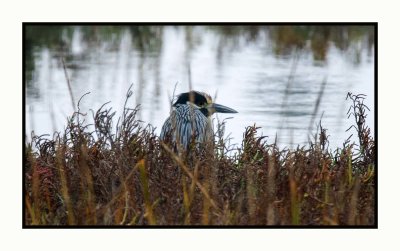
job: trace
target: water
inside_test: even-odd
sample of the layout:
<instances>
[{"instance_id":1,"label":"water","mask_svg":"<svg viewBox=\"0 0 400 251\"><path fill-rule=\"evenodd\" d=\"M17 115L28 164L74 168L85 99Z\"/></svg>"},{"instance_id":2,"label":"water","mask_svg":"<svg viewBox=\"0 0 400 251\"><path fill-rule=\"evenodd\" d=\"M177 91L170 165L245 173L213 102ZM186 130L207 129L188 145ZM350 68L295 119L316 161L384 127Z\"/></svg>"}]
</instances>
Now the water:
<instances>
[{"instance_id":1,"label":"water","mask_svg":"<svg viewBox=\"0 0 400 251\"><path fill-rule=\"evenodd\" d=\"M216 102L235 109L239 114L217 114L220 120L231 116L227 123L226 131L232 138L231 143L240 144L245 127L254 124L260 127L260 135L268 136L268 141L273 142L278 134L278 145L290 147L306 143L311 135L309 128L322 83L326 81L324 92L313 123L311 132L315 132L316 126L322 116L322 126L327 128L331 147L340 147L352 132L344 132L354 121L347 119L346 113L351 103L345 100L347 92L357 94L362 93L367 95L366 103L371 111L368 115L366 122L374 133L374 57L373 50L364 44L363 39L352 41L350 46L345 51L332 41L327 42L324 60L315 60L315 51L304 49L277 53L277 44L270 32L260 31L255 38L242 33L227 35L206 27L162 27L145 36L136 30L121 28L116 35L111 32L107 33L106 38L97 36L90 41L81 26L62 31L59 35L62 46L46 43L32 46L30 61L26 70L26 133L28 137L33 129L36 134L51 134L55 131L62 131L65 126L67 116L71 116L73 109L61 60L62 56L65 61L72 88L73 95L76 101L85 93L90 92L81 102L81 111L90 113L90 109L96 110L106 102L121 114L126 92L132 83L134 95L128 104L132 107L140 104L139 119L156 127L156 133L160 132L162 125L169 113L169 100L176 85L176 94L189 90L189 77L194 90L204 91L216 98ZM309 47L310 41L305 41L305 48Z\"/></svg>"}]
</instances>

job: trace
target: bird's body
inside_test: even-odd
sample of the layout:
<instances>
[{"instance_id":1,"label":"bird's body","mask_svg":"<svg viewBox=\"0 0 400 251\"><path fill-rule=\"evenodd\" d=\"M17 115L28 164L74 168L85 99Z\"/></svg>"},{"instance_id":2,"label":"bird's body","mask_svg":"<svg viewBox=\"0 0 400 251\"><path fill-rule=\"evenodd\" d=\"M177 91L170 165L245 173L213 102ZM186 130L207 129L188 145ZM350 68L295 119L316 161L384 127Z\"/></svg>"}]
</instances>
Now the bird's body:
<instances>
[{"instance_id":1,"label":"bird's body","mask_svg":"<svg viewBox=\"0 0 400 251\"><path fill-rule=\"evenodd\" d=\"M217 112L232 113L236 113L236 111L227 107L213 103L211 97L205 93L194 91L180 94L174 104L170 115L165 122L161 130L160 139L164 141L168 141L173 144L175 148L179 148L188 150L191 143L200 144L210 141L213 141L213 127L210 118L213 113Z\"/></svg>"},{"instance_id":2,"label":"bird's body","mask_svg":"<svg viewBox=\"0 0 400 251\"><path fill-rule=\"evenodd\" d=\"M195 139L195 143L203 143L213 135L212 130L212 126L210 120L198 109L184 104L182 105L178 105L174 107L172 112L163 125L160 137L163 140L169 137L171 141L175 143L179 142L183 149L188 149L191 139Z\"/></svg>"}]
</instances>

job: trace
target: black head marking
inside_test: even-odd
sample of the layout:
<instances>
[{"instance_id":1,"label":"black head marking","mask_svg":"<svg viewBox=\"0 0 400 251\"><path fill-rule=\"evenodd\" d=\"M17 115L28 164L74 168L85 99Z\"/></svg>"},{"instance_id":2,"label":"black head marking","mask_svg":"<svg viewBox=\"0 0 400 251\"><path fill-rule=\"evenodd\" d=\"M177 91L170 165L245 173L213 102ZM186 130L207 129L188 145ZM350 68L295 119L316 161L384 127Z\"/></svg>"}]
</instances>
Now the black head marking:
<instances>
[{"instance_id":1,"label":"black head marking","mask_svg":"<svg viewBox=\"0 0 400 251\"><path fill-rule=\"evenodd\" d=\"M203 114L203 115L207 117L211 116L211 115L208 109L206 108L201 108L200 110Z\"/></svg>"},{"instance_id":2,"label":"black head marking","mask_svg":"<svg viewBox=\"0 0 400 251\"><path fill-rule=\"evenodd\" d=\"M175 107L178 104L185 104L189 101L200 107L207 103L207 99L204 95L204 94L194 91L190 91L192 92L183 93L178 96L178 98L174 104Z\"/></svg>"}]
</instances>

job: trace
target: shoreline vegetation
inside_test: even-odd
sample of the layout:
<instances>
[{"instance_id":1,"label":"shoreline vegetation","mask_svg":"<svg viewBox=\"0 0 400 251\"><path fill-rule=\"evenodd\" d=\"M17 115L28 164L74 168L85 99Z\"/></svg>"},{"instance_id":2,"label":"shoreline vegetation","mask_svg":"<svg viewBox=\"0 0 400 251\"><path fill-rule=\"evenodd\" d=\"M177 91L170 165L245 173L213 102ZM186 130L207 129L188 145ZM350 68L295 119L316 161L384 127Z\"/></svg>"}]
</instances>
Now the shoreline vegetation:
<instances>
[{"instance_id":1,"label":"shoreline vegetation","mask_svg":"<svg viewBox=\"0 0 400 251\"><path fill-rule=\"evenodd\" d=\"M329 137L320 122L314 137L308 144L292 149L280 149L276 144L258 135L257 125L245 127L241 147L232 147L224 136L224 121L218 122L214 144L205 151L193 148L187 153L173 152L169 146L160 141L152 125L143 125L136 117L139 108L126 108L114 127L115 112L105 104L97 111L92 113L94 123L91 128L85 121L86 115L79 110L79 100L76 111L68 121L65 131L54 133L52 138L32 134L30 140L24 143L24 226L82 226L86 225L115 226L132 226L155 225L178 226L186 225L239 226L260 225L281 226L375 226L376 194L376 147L374 138L365 122L369 108L364 105L365 95L354 95L349 93L347 97L350 104L347 116L355 122L348 130L354 132L344 143L342 147L333 150L329 149ZM129 90L126 96L127 101L133 93Z\"/></svg>"},{"instance_id":2,"label":"shoreline vegetation","mask_svg":"<svg viewBox=\"0 0 400 251\"><path fill-rule=\"evenodd\" d=\"M201 226L376 226L376 145L374 137L365 122L369 109L364 105L365 95L348 94L347 99L350 105L347 114L354 124L348 130L351 135L338 149L329 148L329 135L320 122L308 143L293 149L279 147L277 143L259 135L259 128L255 125L244 128L241 146L233 146L224 134L226 121L216 121L215 140L202 149L192 147L188 153L177 152L158 138L152 125L145 125L136 118L140 107L130 108L125 104L122 115L117 120L115 111L106 103L96 111L84 113L80 110L79 103L86 94L75 104L65 62L71 62L74 37L81 35L85 46L92 49L101 44L112 50L117 49L118 38L126 33L133 37L132 47L141 54L153 52L158 63L161 59L164 26L139 25L123 26L96 26L92 25L74 26L62 26L24 25L25 81L27 88L32 87L35 53L43 47L57 52L56 58L66 58L62 62L74 113L67 121L64 131L56 132L52 135L36 135L32 132L25 136L23 174L24 188L24 226ZM226 51L246 43L264 43L267 52L270 48L276 57L290 56L299 51L310 54L316 63L326 62L329 47L333 46L350 57L355 64L361 62L363 49L367 48L368 55L372 53L375 45L375 29L374 25L358 26L347 25L339 26L298 25L225 26L204 26L200 31L196 27L188 26L176 27L177 32L184 32L188 53L201 43L201 31L212 32L218 39L217 49L219 58ZM311 134L325 86L323 82L308 129ZM93 124L87 124L88 115L93 117ZM132 96L132 91L128 90L126 101Z\"/></svg>"}]
</instances>

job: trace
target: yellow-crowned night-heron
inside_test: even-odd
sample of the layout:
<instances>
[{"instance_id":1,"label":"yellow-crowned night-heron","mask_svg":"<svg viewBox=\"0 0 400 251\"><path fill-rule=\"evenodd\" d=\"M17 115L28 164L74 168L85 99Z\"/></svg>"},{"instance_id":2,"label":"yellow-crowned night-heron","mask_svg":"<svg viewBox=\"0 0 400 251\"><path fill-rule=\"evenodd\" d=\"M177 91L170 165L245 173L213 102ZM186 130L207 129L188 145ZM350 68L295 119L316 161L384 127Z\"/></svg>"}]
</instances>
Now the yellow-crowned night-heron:
<instances>
[{"instance_id":1,"label":"yellow-crowned night-heron","mask_svg":"<svg viewBox=\"0 0 400 251\"><path fill-rule=\"evenodd\" d=\"M238 113L234 109L218 104L212 102L211 97L206 93L195 91L192 91L180 94L174 104L170 115L165 122L161 130L160 139L164 141L168 141L173 144L175 148L179 147L186 150L188 149L193 138L196 144L205 142L208 140L213 140L214 135L211 120L208 118L215 113Z\"/></svg>"}]
</instances>

